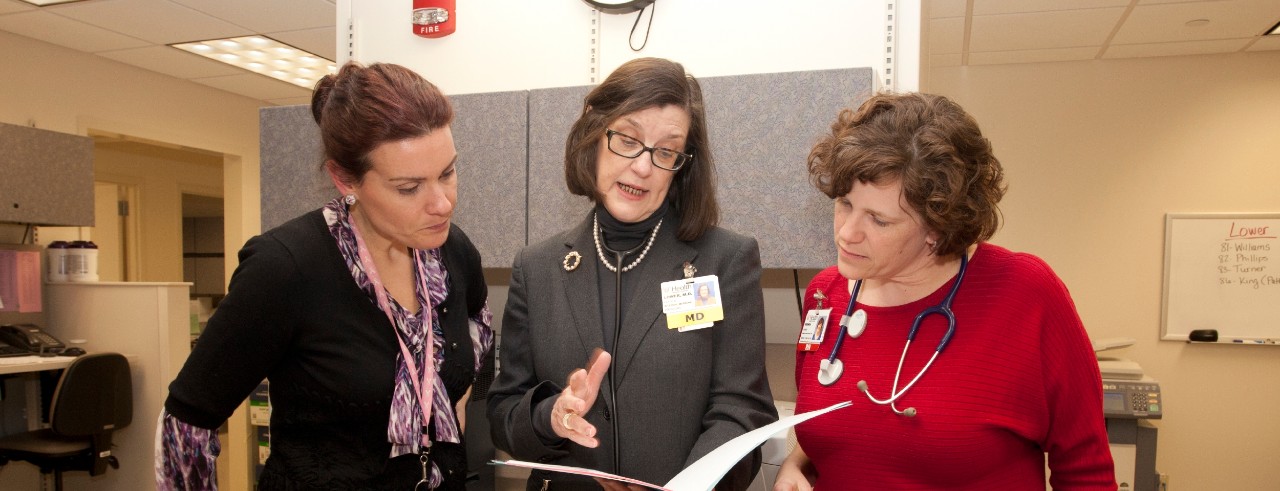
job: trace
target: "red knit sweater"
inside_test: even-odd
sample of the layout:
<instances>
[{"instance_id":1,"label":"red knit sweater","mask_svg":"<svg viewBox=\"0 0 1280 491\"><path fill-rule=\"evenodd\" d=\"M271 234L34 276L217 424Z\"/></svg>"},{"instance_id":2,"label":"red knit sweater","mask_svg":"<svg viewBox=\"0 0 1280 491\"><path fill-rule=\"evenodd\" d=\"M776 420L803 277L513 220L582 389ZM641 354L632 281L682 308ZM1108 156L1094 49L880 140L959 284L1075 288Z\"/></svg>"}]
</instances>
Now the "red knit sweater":
<instances>
[{"instance_id":1,"label":"red knit sweater","mask_svg":"<svg viewBox=\"0 0 1280 491\"><path fill-rule=\"evenodd\" d=\"M1101 377L1089 341L1064 284L1040 258L984 243L975 252L952 306L958 323L953 339L925 374L897 403L899 410L914 406L919 412L913 419L894 414L888 406L874 404L855 387L859 380L867 380L872 395L882 399L889 396L896 367L912 320L924 309L942 302L955 279L921 300L897 307L861 307L869 314L866 330L859 339L846 339L838 356L844 363L844 375L830 388L817 383L818 363L829 355L839 330L838 321L849 301L848 283L833 266L815 277L805 293L805 311L815 308L814 292L820 289L828 298L823 307L834 307L824 341L817 352L797 352L797 413L852 399L854 405L797 426L796 437L818 472L817 489L928 489L1021 490L1044 489L1046 452L1054 489L1117 489L1102 411ZM899 388L911 380L927 362L947 328L941 315L926 318L903 366Z\"/></svg>"}]
</instances>

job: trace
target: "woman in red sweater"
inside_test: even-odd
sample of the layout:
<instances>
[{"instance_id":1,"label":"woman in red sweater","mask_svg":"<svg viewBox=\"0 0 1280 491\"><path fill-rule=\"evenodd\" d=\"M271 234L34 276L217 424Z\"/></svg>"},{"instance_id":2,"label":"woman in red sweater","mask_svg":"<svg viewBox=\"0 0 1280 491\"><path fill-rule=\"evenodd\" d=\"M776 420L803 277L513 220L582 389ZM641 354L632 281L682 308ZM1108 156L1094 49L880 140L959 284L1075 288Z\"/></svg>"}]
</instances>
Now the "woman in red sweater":
<instances>
[{"instance_id":1,"label":"woman in red sweater","mask_svg":"<svg viewBox=\"0 0 1280 491\"><path fill-rule=\"evenodd\" d=\"M774 490L843 489L1044 489L1046 453L1051 486L1056 489L1117 489L1102 412L1100 375L1087 335L1064 284L1041 258L986 243L1001 223L997 205L1004 192L1002 169L974 119L948 98L923 94L886 94L873 97L856 111L844 110L807 159L812 182L833 200L837 264L816 276L805 291L806 323L796 360L797 413L850 399L854 405L795 427L799 445L779 471Z\"/></svg>"}]
</instances>

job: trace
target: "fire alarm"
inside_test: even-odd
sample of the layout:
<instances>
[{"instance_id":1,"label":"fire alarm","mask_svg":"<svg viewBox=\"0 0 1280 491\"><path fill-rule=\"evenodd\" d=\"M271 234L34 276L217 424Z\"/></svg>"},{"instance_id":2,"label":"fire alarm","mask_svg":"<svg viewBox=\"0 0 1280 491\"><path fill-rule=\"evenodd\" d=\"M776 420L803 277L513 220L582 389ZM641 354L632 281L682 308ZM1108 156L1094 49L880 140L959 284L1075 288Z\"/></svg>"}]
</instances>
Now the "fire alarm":
<instances>
[{"instance_id":1,"label":"fire alarm","mask_svg":"<svg viewBox=\"0 0 1280 491\"><path fill-rule=\"evenodd\" d=\"M413 0L413 7L411 20L413 32L417 36L429 38L437 38L446 36L455 32L456 28L456 0Z\"/></svg>"}]
</instances>

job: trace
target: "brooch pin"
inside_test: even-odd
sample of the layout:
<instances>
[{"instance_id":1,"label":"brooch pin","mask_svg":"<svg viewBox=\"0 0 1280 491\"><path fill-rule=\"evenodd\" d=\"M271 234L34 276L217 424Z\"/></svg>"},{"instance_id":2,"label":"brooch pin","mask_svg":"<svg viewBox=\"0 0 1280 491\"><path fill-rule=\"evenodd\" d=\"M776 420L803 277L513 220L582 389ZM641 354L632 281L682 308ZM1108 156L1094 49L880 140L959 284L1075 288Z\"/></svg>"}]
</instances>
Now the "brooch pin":
<instances>
[{"instance_id":1,"label":"brooch pin","mask_svg":"<svg viewBox=\"0 0 1280 491\"><path fill-rule=\"evenodd\" d=\"M580 264L582 256L576 251L572 251L564 257L562 264L565 271L574 271Z\"/></svg>"},{"instance_id":2,"label":"brooch pin","mask_svg":"<svg viewBox=\"0 0 1280 491\"><path fill-rule=\"evenodd\" d=\"M683 265L683 275L685 279L693 278L698 269L689 262L685 262Z\"/></svg>"},{"instance_id":3,"label":"brooch pin","mask_svg":"<svg viewBox=\"0 0 1280 491\"><path fill-rule=\"evenodd\" d=\"M817 303L816 309L823 309L823 301L827 298L821 290L817 290L813 295Z\"/></svg>"}]
</instances>

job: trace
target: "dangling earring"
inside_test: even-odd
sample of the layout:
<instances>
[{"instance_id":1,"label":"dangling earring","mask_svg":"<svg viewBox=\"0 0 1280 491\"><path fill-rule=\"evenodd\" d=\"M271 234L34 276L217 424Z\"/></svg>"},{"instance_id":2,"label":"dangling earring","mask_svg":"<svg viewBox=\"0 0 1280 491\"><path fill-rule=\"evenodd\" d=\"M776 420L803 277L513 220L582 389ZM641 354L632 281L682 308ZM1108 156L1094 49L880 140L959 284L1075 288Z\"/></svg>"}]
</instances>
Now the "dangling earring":
<instances>
[{"instance_id":1,"label":"dangling earring","mask_svg":"<svg viewBox=\"0 0 1280 491\"><path fill-rule=\"evenodd\" d=\"M347 194L344 198L344 202L348 205L353 205L355 204L357 200L356 195L352 194Z\"/></svg>"}]
</instances>

